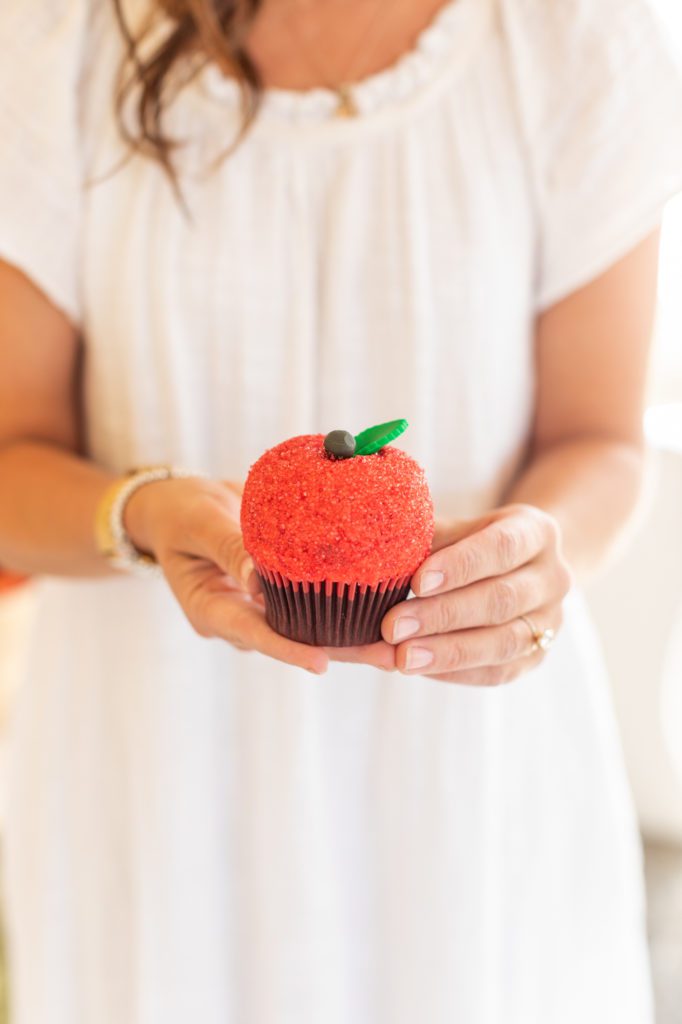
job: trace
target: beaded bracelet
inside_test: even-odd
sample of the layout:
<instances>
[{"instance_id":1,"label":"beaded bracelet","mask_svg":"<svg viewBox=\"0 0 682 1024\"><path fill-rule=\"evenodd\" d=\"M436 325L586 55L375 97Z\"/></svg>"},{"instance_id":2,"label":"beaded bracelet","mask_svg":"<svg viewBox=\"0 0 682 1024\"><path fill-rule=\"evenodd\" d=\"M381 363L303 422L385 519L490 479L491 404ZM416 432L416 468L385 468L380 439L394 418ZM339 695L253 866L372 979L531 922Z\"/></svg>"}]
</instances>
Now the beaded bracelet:
<instances>
[{"instance_id":1,"label":"beaded bracelet","mask_svg":"<svg viewBox=\"0 0 682 1024\"><path fill-rule=\"evenodd\" d=\"M95 519L95 537L97 549L113 567L142 576L162 575L161 567L153 555L139 550L133 543L124 526L123 517L128 502L134 493L144 485L157 481L202 475L197 473L166 465L159 465L132 470L122 479L115 480L105 492L97 508Z\"/></svg>"}]
</instances>

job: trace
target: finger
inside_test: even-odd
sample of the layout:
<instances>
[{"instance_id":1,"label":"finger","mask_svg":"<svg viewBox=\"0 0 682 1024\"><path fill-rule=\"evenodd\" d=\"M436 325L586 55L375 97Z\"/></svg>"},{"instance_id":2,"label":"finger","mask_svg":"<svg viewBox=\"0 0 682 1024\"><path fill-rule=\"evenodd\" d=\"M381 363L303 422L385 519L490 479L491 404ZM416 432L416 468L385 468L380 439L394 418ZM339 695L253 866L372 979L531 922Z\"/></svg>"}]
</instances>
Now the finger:
<instances>
[{"instance_id":1,"label":"finger","mask_svg":"<svg viewBox=\"0 0 682 1024\"><path fill-rule=\"evenodd\" d=\"M167 581L192 625L201 636L222 638L241 650L256 650L282 661L299 666L320 675L326 671L329 659L322 649L295 642L276 633L267 623L262 595L258 595L254 598L247 594L229 589L228 580L212 562L178 556L170 560L166 568Z\"/></svg>"},{"instance_id":2,"label":"finger","mask_svg":"<svg viewBox=\"0 0 682 1024\"><path fill-rule=\"evenodd\" d=\"M196 508L188 529L187 540L189 553L211 561L243 588L255 593L258 589L253 561L244 548L242 534L238 523L213 496L208 495Z\"/></svg>"},{"instance_id":3,"label":"finger","mask_svg":"<svg viewBox=\"0 0 682 1024\"><path fill-rule=\"evenodd\" d=\"M523 514L510 514L496 519L475 532L429 556L421 566L412 581L412 590L419 596L439 593L513 571L531 560L543 549L547 541L544 519L526 510Z\"/></svg>"},{"instance_id":4,"label":"finger","mask_svg":"<svg viewBox=\"0 0 682 1024\"><path fill-rule=\"evenodd\" d=\"M469 686L488 687L495 687L513 682L539 666L543 660L543 652L539 651L523 659L501 666L492 666L441 674L435 674L429 677L442 682Z\"/></svg>"},{"instance_id":5,"label":"finger","mask_svg":"<svg viewBox=\"0 0 682 1024\"><path fill-rule=\"evenodd\" d=\"M408 638L445 633L457 630L502 624L543 605L563 598L567 591L567 582L561 565L546 565L543 560L537 560L513 573L475 583L431 597L410 599L395 606L387 612L382 621L382 636L388 643L398 643Z\"/></svg>"},{"instance_id":6,"label":"finger","mask_svg":"<svg viewBox=\"0 0 682 1024\"><path fill-rule=\"evenodd\" d=\"M239 585L243 587L251 596L256 597L262 593L262 588L261 583L252 561L247 552L247 559L246 564L239 563L239 568L242 574ZM237 501L237 506L230 509L231 517L236 521L239 517L244 486L244 482L228 480L223 482L223 485Z\"/></svg>"},{"instance_id":7,"label":"finger","mask_svg":"<svg viewBox=\"0 0 682 1024\"><path fill-rule=\"evenodd\" d=\"M264 599L261 581L253 565L253 561L250 559L250 566L247 562L246 580L244 587L247 593L254 599Z\"/></svg>"},{"instance_id":8,"label":"finger","mask_svg":"<svg viewBox=\"0 0 682 1024\"><path fill-rule=\"evenodd\" d=\"M231 491L234 495L240 499L243 495L244 483L243 481L227 480L220 481L224 487Z\"/></svg>"},{"instance_id":9,"label":"finger","mask_svg":"<svg viewBox=\"0 0 682 1024\"><path fill-rule=\"evenodd\" d=\"M201 629L202 634L224 639L241 650L254 650L280 661L303 668L315 674L323 674L328 666L329 658L323 649L294 641L275 632L267 623L263 609L257 604L241 594L226 592L225 594L213 593L203 602Z\"/></svg>"},{"instance_id":10,"label":"finger","mask_svg":"<svg viewBox=\"0 0 682 1024\"><path fill-rule=\"evenodd\" d=\"M474 519L443 520L435 520L434 533L432 544L432 553L453 544L481 530L496 518L495 512Z\"/></svg>"},{"instance_id":11,"label":"finger","mask_svg":"<svg viewBox=\"0 0 682 1024\"><path fill-rule=\"evenodd\" d=\"M424 674L429 675L462 671L481 667L502 665L529 656L533 650L533 636L527 623L523 619L517 618L502 625L453 632L402 643L395 648L396 665L399 671L410 674ZM540 629L551 628L556 632L560 627L562 614L560 606L535 610L532 619Z\"/></svg>"},{"instance_id":12,"label":"finger","mask_svg":"<svg viewBox=\"0 0 682 1024\"><path fill-rule=\"evenodd\" d=\"M197 558L196 563L200 570L213 571L207 582L208 587L217 591L222 592L226 589L234 590L240 593L247 593L252 600L264 603L264 597L258 575L254 570L248 578L245 585L231 576L221 572L220 568L211 559Z\"/></svg>"},{"instance_id":13,"label":"finger","mask_svg":"<svg viewBox=\"0 0 682 1024\"><path fill-rule=\"evenodd\" d=\"M344 647L325 647L324 649L331 661L366 664L387 671L394 671L396 667L395 660L395 648L390 644L380 641L372 644Z\"/></svg>"}]
</instances>

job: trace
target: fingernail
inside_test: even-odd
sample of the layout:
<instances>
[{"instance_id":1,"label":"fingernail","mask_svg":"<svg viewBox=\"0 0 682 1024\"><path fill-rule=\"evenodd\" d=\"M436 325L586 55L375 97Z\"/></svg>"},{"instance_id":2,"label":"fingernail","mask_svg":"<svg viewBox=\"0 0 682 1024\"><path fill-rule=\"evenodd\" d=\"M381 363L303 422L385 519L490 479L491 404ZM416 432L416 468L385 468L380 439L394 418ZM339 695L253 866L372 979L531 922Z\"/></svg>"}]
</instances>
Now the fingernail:
<instances>
[{"instance_id":1,"label":"fingernail","mask_svg":"<svg viewBox=\"0 0 682 1024\"><path fill-rule=\"evenodd\" d=\"M421 574L419 581L419 594L423 595L436 589L444 582L444 573L437 571L426 571Z\"/></svg>"},{"instance_id":2,"label":"fingernail","mask_svg":"<svg viewBox=\"0 0 682 1024\"><path fill-rule=\"evenodd\" d=\"M306 671L311 674L315 675L319 677L325 674L327 670L326 664L324 668L320 667L310 667L306 668Z\"/></svg>"},{"instance_id":3,"label":"fingernail","mask_svg":"<svg viewBox=\"0 0 682 1024\"><path fill-rule=\"evenodd\" d=\"M419 622L415 618L409 617L399 617L395 623L393 631L393 641L398 642L416 633L419 629Z\"/></svg>"},{"instance_id":4,"label":"fingernail","mask_svg":"<svg viewBox=\"0 0 682 1024\"><path fill-rule=\"evenodd\" d=\"M431 664L434 659L433 653L429 650L424 648L413 646L408 649L406 660L406 669L409 670L423 668Z\"/></svg>"},{"instance_id":5,"label":"fingernail","mask_svg":"<svg viewBox=\"0 0 682 1024\"><path fill-rule=\"evenodd\" d=\"M241 582L244 587L248 586L249 578L255 570L254 564L251 558L247 558L242 564L241 573Z\"/></svg>"}]
</instances>

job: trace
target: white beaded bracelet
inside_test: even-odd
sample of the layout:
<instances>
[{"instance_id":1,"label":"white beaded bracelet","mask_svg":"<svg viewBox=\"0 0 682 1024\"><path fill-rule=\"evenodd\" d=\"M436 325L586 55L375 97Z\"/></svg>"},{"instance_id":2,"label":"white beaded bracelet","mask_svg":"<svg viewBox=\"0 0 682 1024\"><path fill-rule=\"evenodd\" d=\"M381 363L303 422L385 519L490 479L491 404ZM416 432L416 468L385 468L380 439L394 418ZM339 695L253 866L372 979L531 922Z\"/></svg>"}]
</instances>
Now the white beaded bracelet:
<instances>
[{"instance_id":1,"label":"white beaded bracelet","mask_svg":"<svg viewBox=\"0 0 682 1024\"><path fill-rule=\"evenodd\" d=\"M123 517L128 502L134 493L144 485L157 481L203 475L198 473L166 465L139 468L130 472L124 479L116 481L105 493L97 509L95 524L95 533L98 550L104 555L112 566L142 576L161 575L162 571L157 561L151 554L140 551L133 543L124 526Z\"/></svg>"}]
</instances>

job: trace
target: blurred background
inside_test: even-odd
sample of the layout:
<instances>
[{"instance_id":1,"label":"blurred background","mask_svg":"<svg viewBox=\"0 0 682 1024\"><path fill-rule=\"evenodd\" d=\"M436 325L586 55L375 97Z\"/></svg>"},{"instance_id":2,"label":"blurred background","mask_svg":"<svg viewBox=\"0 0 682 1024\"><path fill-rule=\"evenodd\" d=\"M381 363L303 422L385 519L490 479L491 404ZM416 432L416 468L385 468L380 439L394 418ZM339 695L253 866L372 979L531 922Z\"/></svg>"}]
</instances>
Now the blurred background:
<instances>
[{"instance_id":1,"label":"blurred background","mask_svg":"<svg viewBox=\"0 0 682 1024\"><path fill-rule=\"evenodd\" d=\"M590 589L588 596L599 629L610 673L626 759L644 841L647 879L649 930L659 1024L682 1024L682 195L668 205L664 222L655 354L651 372L645 428L651 451L651 476L637 529L618 561ZM32 606L30 582L0 574L0 852L2 829L3 740L20 674L26 631ZM671 43L682 60L682 0L653 0L668 25ZM0 1024L5 1024L7 995L0 965Z\"/></svg>"}]
</instances>

